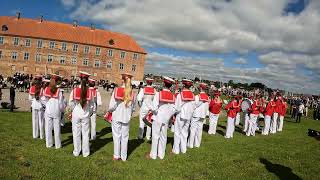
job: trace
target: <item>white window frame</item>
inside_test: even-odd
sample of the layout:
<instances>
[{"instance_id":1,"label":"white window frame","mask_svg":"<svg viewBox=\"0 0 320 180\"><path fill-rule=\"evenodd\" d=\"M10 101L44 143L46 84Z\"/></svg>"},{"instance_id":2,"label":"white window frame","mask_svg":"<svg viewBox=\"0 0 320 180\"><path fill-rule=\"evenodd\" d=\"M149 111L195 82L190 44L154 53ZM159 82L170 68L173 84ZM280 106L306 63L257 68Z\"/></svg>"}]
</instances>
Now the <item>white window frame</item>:
<instances>
[{"instance_id":1,"label":"white window frame","mask_svg":"<svg viewBox=\"0 0 320 180\"><path fill-rule=\"evenodd\" d=\"M108 69L112 69L112 61L108 61L106 67Z\"/></svg>"},{"instance_id":2,"label":"white window frame","mask_svg":"<svg viewBox=\"0 0 320 180\"><path fill-rule=\"evenodd\" d=\"M37 55L36 53L35 61L37 62L41 62L42 54L38 53Z\"/></svg>"},{"instance_id":3,"label":"white window frame","mask_svg":"<svg viewBox=\"0 0 320 180\"><path fill-rule=\"evenodd\" d=\"M84 49L84 54L89 54L90 50L90 47L89 46L85 46Z\"/></svg>"},{"instance_id":4,"label":"white window frame","mask_svg":"<svg viewBox=\"0 0 320 180\"><path fill-rule=\"evenodd\" d=\"M77 63L77 57L71 57L71 63L72 65L76 65Z\"/></svg>"},{"instance_id":5,"label":"white window frame","mask_svg":"<svg viewBox=\"0 0 320 180\"><path fill-rule=\"evenodd\" d=\"M108 55L109 57L113 57L113 50L111 49L108 50Z\"/></svg>"},{"instance_id":6,"label":"white window frame","mask_svg":"<svg viewBox=\"0 0 320 180\"><path fill-rule=\"evenodd\" d=\"M31 39L26 39L25 44L26 47L31 47ZM29 43L28 44L28 42L29 42Z\"/></svg>"},{"instance_id":7,"label":"white window frame","mask_svg":"<svg viewBox=\"0 0 320 180\"><path fill-rule=\"evenodd\" d=\"M4 37L2 36L0 36L0 45L3 45L4 43Z\"/></svg>"},{"instance_id":8,"label":"white window frame","mask_svg":"<svg viewBox=\"0 0 320 180\"><path fill-rule=\"evenodd\" d=\"M97 46L95 55L99 56L101 53L101 49L102 48L98 47Z\"/></svg>"},{"instance_id":9,"label":"white window frame","mask_svg":"<svg viewBox=\"0 0 320 180\"><path fill-rule=\"evenodd\" d=\"M13 41L13 45L16 46L20 45L19 44L19 40L20 41L19 37L14 37Z\"/></svg>"},{"instance_id":10,"label":"white window frame","mask_svg":"<svg viewBox=\"0 0 320 180\"><path fill-rule=\"evenodd\" d=\"M66 42L62 42L61 45L61 50L63 51L67 51L67 43Z\"/></svg>"},{"instance_id":11,"label":"white window frame","mask_svg":"<svg viewBox=\"0 0 320 180\"><path fill-rule=\"evenodd\" d=\"M101 67L101 61L99 60L95 60L94 63L94 67L98 68ZM98 62L99 63L97 63L97 62ZM98 67L97 65L98 64Z\"/></svg>"},{"instance_id":12,"label":"white window frame","mask_svg":"<svg viewBox=\"0 0 320 180\"><path fill-rule=\"evenodd\" d=\"M16 52L11 52L11 59L16 60L18 59L18 53Z\"/></svg>"},{"instance_id":13,"label":"white window frame","mask_svg":"<svg viewBox=\"0 0 320 180\"><path fill-rule=\"evenodd\" d=\"M132 72L136 72L137 69L137 65L133 64L135 65L132 65Z\"/></svg>"},{"instance_id":14,"label":"white window frame","mask_svg":"<svg viewBox=\"0 0 320 180\"><path fill-rule=\"evenodd\" d=\"M59 64L60 63L61 64L66 64L66 56L60 56ZM63 63L62 62L63 59Z\"/></svg>"},{"instance_id":15,"label":"white window frame","mask_svg":"<svg viewBox=\"0 0 320 180\"><path fill-rule=\"evenodd\" d=\"M119 63L119 70L124 70L124 64L123 63ZM122 65L122 66L121 67L121 65Z\"/></svg>"},{"instance_id":16,"label":"white window frame","mask_svg":"<svg viewBox=\"0 0 320 180\"><path fill-rule=\"evenodd\" d=\"M49 49L54 49L55 47L55 42L53 41L49 41Z\"/></svg>"},{"instance_id":17,"label":"white window frame","mask_svg":"<svg viewBox=\"0 0 320 180\"><path fill-rule=\"evenodd\" d=\"M51 54L49 54L47 58L47 62L50 63L52 63L54 59L54 56ZM51 61L49 61L49 57L51 57Z\"/></svg>"},{"instance_id":18,"label":"white window frame","mask_svg":"<svg viewBox=\"0 0 320 180\"><path fill-rule=\"evenodd\" d=\"M23 60L29 60L30 54L29 52L24 52L24 57L23 57ZM26 57L28 57L26 58ZM26 56L27 55L27 56Z\"/></svg>"},{"instance_id":19,"label":"white window frame","mask_svg":"<svg viewBox=\"0 0 320 180\"><path fill-rule=\"evenodd\" d=\"M37 40L37 48L42 48L43 46L43 40ZM39 47L39 45L40 45L40 46Z\"/></svg>"},{"instance_id":20,"label":"white window frame","mask_svg":"<svg viewBox=\"0 0 320 180\"><path fill-rule=\"evenodd\" d=\"M0 59L2 59L3 55L3 50L0 50Z\"/></svg>"},{"instance_id":21,"label":"white window frame","mask_svg":"<svg viewBox=\"0 0 320 180\"><path fill-rule=\"evenodd\" d=\"M133 56L133 60L137 60L138 58L138 53L134 53Z\"/></svg>"},{"instance_id":22,"label":"white window frame","mask_svg":"<svg viewBox=\"0 0 320 180\"><path fill-rule=\"evenodd\" d=\"M78 52L79 45L77 44L73 44L72 51L73 52Z\"/></svg>"},{"instance_id":23,"label":"white window frame","mask_svg":"<svg viewBox=\"0 0 320 180\"><path fill-rule=\"evenodd\" d=\"M89 59L88 58L84 58L82 64L84 66L89 66ZM85 63L86 62L88 63Z\"/></svg>"},{"instance_id":24,"label":"white window frame","mask_svg":"<svg viewBox=\"0 0 320 180\"><path fill-rule=\"evenodd\" d=\"M125 51L121 51L120 54L120 59L124 59L126 54L126 52Z\"/></svg>"}]
</instances>

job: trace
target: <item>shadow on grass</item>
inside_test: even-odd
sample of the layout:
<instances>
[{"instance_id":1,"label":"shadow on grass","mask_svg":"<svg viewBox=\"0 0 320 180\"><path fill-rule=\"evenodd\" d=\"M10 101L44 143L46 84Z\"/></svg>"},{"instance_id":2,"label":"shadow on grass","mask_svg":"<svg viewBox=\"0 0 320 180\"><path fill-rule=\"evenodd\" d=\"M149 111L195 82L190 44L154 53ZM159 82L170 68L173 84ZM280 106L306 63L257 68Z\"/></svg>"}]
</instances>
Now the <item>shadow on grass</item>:
<instances>
[{"instance_id":1,"label":"shadow on grass","mask_svg":"<svg viewBox=\"0 0 320 180\"><path fill-rule=\"evenodd\" d=\"M297 123L295 119L288 118L283 120L285 121L283 122L296 123Z\"/></svg>"},{"instance_id":2,"label":"shadow on grass","mask_svg":"<svg viewBox=\"0 0 320 180\"><path fill-rule=\"evenodd\" d=\"M144 139L131 139L130 141L129 139L128 146L128 159L130 156L136 148L137 148L146 141L142 140Z\"/></svg>"},{"instance_id":3,"label":"shadow on grass","mask_svg":"<svg viewBox=\"0 0 320 180\"><path fill-rule=\"evenodd\" d=\"M61 134L72 133L72 124L69 120L66 124L65 122L65 124L62 128L61 126Z\"/></svg>"},{"instance_id":4,"label":"shadow on grass","mask_svg":"<svg viewBox=\"0 0 320 180\"><path fill-rule=\"evenodd\" d=\"M104 128L98 133L97 134L96 139L92 141L90 148L91 152L91 154L93 154L99 150L103 147L110 142L114 141L112 137L108 138L104 138L102 139L100 138L107 134L111 132L112 132L112 128L110 127L106 127Z\"/></svg>"},{"instance_id":5,"label":"shadow on grass","mask_svg":"<svg viewBox=\"0 0 320 180\"><path fill-rule=\"evenodd\" d=\"M69 145L73 143L73 138L72 134L69 136L67 136L69 137L61 142L62 147L68 146Z\"/></svg>"},{"instance_id":6,"label":"shadow on grass","mask_svg":"<svg viewBox=\"0 0 320 180\"><path fill-rule=\"evenodd\" d=\"M171 147L173 147L174 141L174 137L167 137L167 144L171 144Z\"/></svg>"},{"instance_id":7,"label":"shadow on grass","mask_svg":"<svg viewBox=\"0 0 320 180\"><path fill-rule=\"evenodd\" d=\"M209 125L205 124L203 124L203 131L208 132L209 128Z\"/></svg>"},{"instance_id":8,"label":"shadow on grass","mask_svg":"<svg viewBox=\"0 0 320 180\"><path fill-rule=\"evenodd\" d=\"M288 180L286 179L295 180L301 180L301 178L292 172L292 169L288 167L278 164L274 164L271 162L263 158L260 158L260 162L265 165L265 168L271 173L275 174L281 180Z\"/></svg>"},{"instance_id":9,"label":"shadow on grass","mask_svg":"<svg viewBox=\"0 0 320 180\"><path fill-rule=\"evenodd\" d=\"M225 134L222 130L217 130L216 132L222 136L226 135Z\"/></svg>"},{"instance_id":10,"label":"shadow on grass","mask_svg":"<svg viewBox=\"0 0 320 180\"><path fill-rule=\"evenodd\" d=\"M218 124L218 128L219 127L226 130L226 126L223 126Z\"/></svg>"}]
</instances>

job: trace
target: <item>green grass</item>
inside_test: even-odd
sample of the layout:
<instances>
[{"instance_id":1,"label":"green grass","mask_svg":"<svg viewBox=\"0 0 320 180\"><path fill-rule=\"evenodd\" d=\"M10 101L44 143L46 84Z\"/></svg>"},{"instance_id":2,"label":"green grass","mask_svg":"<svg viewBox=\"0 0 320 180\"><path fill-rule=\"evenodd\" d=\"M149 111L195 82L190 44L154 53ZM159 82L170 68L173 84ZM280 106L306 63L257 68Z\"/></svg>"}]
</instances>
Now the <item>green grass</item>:
<instances>
[{"instance_id":1,"label":"green grass","mask_svg":"<svg viewBox=\"0 0 320 180\"><path fill-rule=\"evenodd\" d=\"M303 119L301 124L292 123L290 119L286 119L283 132L270 136L261 136L259 132L256 137L247 137L237 131L232 139L224 139L223 134L225 130L225 117L220 118L218 130L221 134L210 136L204 131L202 144L199 149L188 149L187 153L182 155L170 155L173 140L173 133L169 133L167 152L164 160L146 160L144 156L150 149L150 143L146 142L140 143L136 140L138 125L137 119L131 120L128 162L112 162L113 146L110 126L100 119L97 124L98 137L96 141L91 142L91 155L87 158L72 156L73 144L70 124L62 132L62 140L63 148L58 150L52 148L48 150L45 146L45 141L40 139L34 140L32 136L31 125L31 113L19 112L14 113L0 112L0 179L100 179L226 179L291 179L298 177L305 179L318 179L320 175L320 141L307 136L307 128L320 129L320 122L309 119Z\"/></svg>"}]
</instances>

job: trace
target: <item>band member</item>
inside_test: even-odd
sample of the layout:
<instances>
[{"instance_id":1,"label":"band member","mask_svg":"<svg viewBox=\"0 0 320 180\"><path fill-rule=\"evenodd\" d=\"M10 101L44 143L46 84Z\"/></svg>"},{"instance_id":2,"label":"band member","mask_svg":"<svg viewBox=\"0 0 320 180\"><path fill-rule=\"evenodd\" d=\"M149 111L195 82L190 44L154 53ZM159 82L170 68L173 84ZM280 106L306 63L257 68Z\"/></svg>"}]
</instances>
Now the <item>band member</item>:
<instances>
[{"instance_id":1,"label":"band member","mask_svg":"<svg viewBox=\"0 0 320 180\"><path fill-rule=\"evenodd\" d=\"M279 112L280 119L279 117L278 127L277 131L281 132L283 128L283 123L284 117L286 113L288 106L285 98L282 98L282 102L283 104L281 110L280 114Z\"/></svg>"},{"instance_id":2,"label":"band member","mask_svg":"<svg viewBox=\"0 0 320 180\"><path fill-rule=\"evenodd\" d=\"M256 125L258 117L260 113L262 106L262 104L260 100L260 95L258 95L257 94L256 99L251 106L250 111L250 117L248 129L246 133L247 136L251 136L249 135L255 136L255 132L257 128L257 125Z\"/></svg>"},{"instance_id":3,"label":"band member","mask_svg":"<svg viewBox=\"0 0 320 180\"><path fill-rule=\"evenodd\" d=\"M153 114L152 133L152 139L151 152L146 155L146 158L151 158L156 160L157 156L161 159L163 159L165 155L166 146L167 138L167 131L169 122L176 111L175 102L175 98L174 94L171 93L170 89L172 85L174 82L174 80L168 77L164 77L163 79L164 87L162 91L156 93L153 99L152 106L151 110Z\"/></svg>"},{"instance_id":4,"label":"band member","mask_svg":"<svg viewBox=\"0 0 320 180\"><path fill-rule=\"evenodd\" d=\"M276 99L275 102L276 104L275 109L271 123L270 132L271 134L275 134L277 131L277 125L279 114L280 112L281 114L283 104L282 102L282 98L280 93L277 93Z\"/></svg>"},{"instance_id":5,"label":"band member","mask_svg":"<svg viewBox=\"0 0 320 180\"><path fill-rule=\"evenodd\" d=\"M80 75L79 76L81 80L80 86L73 89L70 94L69 103L70 109L72 112L71 116L72 126L73 142L74 146L73 155L75 156L79 156L81 151L84 158L90 155L89 140L89 123L90 125L89 119L91 116L93 111L94 105L92 94L88 87L88 80L90 75L89 73L80 71Z\"/></svg>"},{"instance_id":6,"label":"band member","mask_svg":"<svg viewBox=\"0 0 320 180\"><path fill-rule=\"evenodd\" d=\"M222 103L223 103L220 97L220 91L219 93L218 91L214 93L214 99L211 100L209 106L209 112L210 110L209 117L209 127L208 134L215 134L216 132L217 125L220 113L222 107Z\"/></svg>"},{"instance_id":7,"label":"band member","mask_svg":"<svg viewBox=\"0 0 320 180\"><path fill-rule=\"evenodd\" d=\"M237 95L237 99L239 99L239 107L235 120L235 126L238 126L240 123L241 118L239 117L241 117L240 114L241 110L240 105L241 107L242 99L243 97L239 95L238 97Z\"/></svg>"},{"instance_id":8,"label":"band member","mask_svg":"<svg viewBox=\"0 0 320 180\"><path fill-rule=\"evenodd\" d=\"M247 132L248 131L250 116L250 111L245 112L243 113L244 115L244 119L243 132ZM251 96L247 99L249 100L251 105L253 104L253 97Z\"/></svg>"},{"instance_id":9,"label":"band member","mask_svg":"<svg viewBox=\"0 0 320 180\"><path fill-rule=\"evenodd\" d=\"M239 110L240 106L239 101L239 99L235 98L229 102L225 108L226 111L227 109L227 126L225 138L233 138L233 134L235 130L235 121L236 115Z\"/></svg>"},{"instance_id":10,"label":"band member","mask_svg":"<svg viewBox=\"0 0 320 180\"><path fill-rule=\"evenodd\" d=\"M198 147L196 148L200 147L202 136L203 124L204 120L206 117L209 105L209 97L206 93L205 90L207 86L207 84L203 83L199 83L199 87L198 90L200 91L199 94L195 96L196 107L194 111L193 116L191 120L190 131L188 143L188 146L189 148Z\"/></svg>"},{"instance_id":11,"label":"band member","mask_svg":"<svg viewBox=\"0 0 320 180\"><path fill-rule=\"evenodd\" d=\"M42 124L39 123L40 134L41 134L41 130L45 136L45 114L46 104L48 100L48 98L44 95L44 91L48 86L49 88L50 80L50 79L43 78L42 81L42 90L41 88L42 94L41 92L42 96L40 97L40 101L42 105L41 114L41 122Z\"/></svg>"},{"instance_id":12,"label":"band member","mask_svg":"<svg viewBox=\"0 0 320 180\"><path fill-rule=\"evenodd\" d=\"M109 106L108 112L112 114L112 132L114 144L114 151L113 160L119 160L126 161L127 157L127 148L129 136L129 125L132 113L134 109L135 102L134 95L132 91L132 87L131 82L132 75L127 73L123 74L122 73L123 86L115 88L112 94Z\"/></svg>"},{"instance_id":13,"label":"band member","mask_svg":"<svg viewBox=\"0 0 320 180\"><path fill-rule=\"evenodd\" d=\"M94 105L93 112L90 119L90 129L91 138L89 139L93 140L96 139L96 124L97 110L98 106L101 106L102 104L100 92L98 90L95 86L95 82L97 82L93 79L88 79L89 83L89 90L91 91L93 100L94 103L92 104Z\"/></svg>"},{"instance_id":14,"label":"band member","mask_svg":"<svg viewBox=\"0 0 320 180\"><path fill-rule=\"evenodd\" d=\"M195 97L190 88L192 85L192 81L187 79L183 79L182 82L184 84L184 88L177 96L176 101L175 103L178 110L174 127L174 143L172 152L175 154L184 153L186 153L187 149L187 142L188 134L190 123L195 107Z\"/></svg>"},{"instance_id":15,"label":"band member","mask_svg":"<svg viewBox=\"0 0 320 180\"><path fill-rule=\"evenodd\" d=\"M46 147L48 148L52 147L53 144L52 139L52 129L54 132L54 141L55 147L56 149L61 148L61 128L60 123L61 113L64 109L65 108L62 97L62 94L60 90L57 86L57 82L58 82L60 77L56 74L52 74L49 86L44 91L44 95L46 96L47 100L45 112L45 121L46 143Z\"/></svg>"},{"instance_id":16,"label":"band member","mask_svg":"<svg viewBox=\"0 0 320 180\"><path fill-rule=\"evenodd\" d=\"M265 123L264 128L262 132L262 135L268 135L269 133L270 128L270 124L271 118L274 112L274 107L275 109L276 103L274 101L274 95L271 95L270 98L270 100L267 105L265 111L264 115L265 115L264 119Z\"/></svg>"},{"instance_id":17,"label":"band member","mask_svg":"<svg viewBox=\"0 0 320 180\"><path fill-rule=\"evenodd\" d=\"M44 123L42 116L42 106L40 98L41 98L42 94L41 84L42 78L40 75L36 75L34 79L33 86L30 87L29 92L29 100L31 101L32 113L32 124L33 138L38 138L39 136L39 131L40 133L40 138L43 139L44 137L44 129L42 128Z\"/></svg>"},{"instance_id":18,"label":"band member","mask_svg":"<svg viewBox=\"0 0 320 180\"><path fill-rule=\"evenodd\" d=\"M140 107L139 122L139 126L138 139L143 139L144 130L145 124L143 121L143 118L147 115L148 111L152 108L152 104L154 96L156 92L156 90L152 87L153 79L149 78L144 79L146 80L147 85L143 88L142 87L137 97L137 100ZM151 132L151 127L147 126L146 139L149 140L150 140Z\"/></svg>"}]
</instances>

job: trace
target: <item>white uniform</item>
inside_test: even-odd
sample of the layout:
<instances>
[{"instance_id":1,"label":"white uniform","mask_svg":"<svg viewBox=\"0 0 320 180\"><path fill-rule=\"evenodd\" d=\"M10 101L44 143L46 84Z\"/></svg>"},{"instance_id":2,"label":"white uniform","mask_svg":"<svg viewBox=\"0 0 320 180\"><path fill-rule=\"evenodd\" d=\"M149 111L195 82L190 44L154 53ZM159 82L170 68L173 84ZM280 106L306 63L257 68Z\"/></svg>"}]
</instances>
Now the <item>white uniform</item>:
<instances>
[{"instance_id":1,"label":"white uniform","mask_svg":"<svg viewBox=\"0 0 320 180\"><path fill-rule=\"evenodd\" d=\"M156 159L158 155L159 159L163 159L165 155L166 146L167 138L167 134L168 124L171 118L174 114L176 112L176 108L174 102L174 95L172 95L172 101L170 102L164 100L167 98L164 98L160 99L160 93L167 91L166 93L172 93L167 89L163 89L162 92L157 92L155 96L154 96L152 108L153 115L152 132L152 142L150 156L152 159Z\"/></svg>"},{"instance_id":2,"label":"white uniform","mask_svg":"<svg viewBox=\"0 0 320 180\"><path fill-rule=\"evenodd\" d=\"M127 148L129 136L129 124L131 119L132 111L133 113L135 102L134 104L134 99L126 106L123 100L119 99L120 98L115 99L115 95L119 89L120 88L115 88L115 89L112 94L108 110L110 112L112 112L112 132L114 144L114 158L117 159L121 158L125 162L127 158ZM121 87L124 88L124 86Z\"/></svg>"},{"instance_id":3,"label":"white uniform","mask_svg":"<svg viewBox=\"0 0 320 180\"><path fill-rule=\"evenodd\" d=\"M143 120L143 119L147 114L152 107L153 100L154 96L154 92L155 92L154 88L150 86L146 86L145 88L141 89L137 96L137 100L139 105L141 105L140 109L139 120L139 128L138 137L139 139L143 139L144 128L145 124ZM151 132L151 127L147 126L146 139L149 140L150 140ZM151 92L148 93L148 90L152 91L153 89L153 93ZM147 91L146 93L144 92Z\"/></svg>"},{"instance_id":4,"label":"white uniform","mask_svg":"<svg viewBox=\"0 0 320 180\"><path fill-rule=\"evenodd\" d=\"M59 88L58 88L55 94L51 96L52 97L47 96L48 100L46 104L45 115L45 122L46 142L46 147L52 147L53 144L52 139L52 130L54 130L55 146L56 149L61 148L61 128L60 123L61 113L64 109L65 107L63 102L62 93ZM44 92L46 96L46 92L50 90L48 86Z\"/></svg>"},{"instance_id":5,"label":"white uniform","mask_svg":"<svg viewBox=\"0 0 320 180\"><path fill-rule=\"evenodd\" d=\"M193 100L186 101L182 100L181 94L186 90L181 90L183 91L179 94L177 96L175 104L179 112L177 116L176 115L176 119L174 127L174 138L173 153L178 154L181 152L186 154L187 148L187 141L190 123L196 105L193 97Z\"/></svg>"},{"instance_id":6,"label":"white uniform","mask_svg":"<svg viewBox=\"0 0 320 180\"><path fill-rule=\"evenodd\" d=\"M74 146L73 155L78 157L82 149L82 153L83 157L85 157L89 156L90 152L89 143L89 118L91 115L93 111L94 104L92 96L92 94L88 88L87 92L87 97L86 95L87 100L86 104L82 107L79 100L81 91L81 86L79 86L79 88L72 89L69 100L69 105L72 111L72 124L73 142ZM81 138L82 140L82 147L81 144ZM77 93L74 91L78 91Z\"/></svg>"},{"instance_id":7,"label":"white uniform","mask_svg":"<svg viewBox=\"0 0 320 180\"><path fill-rule=\"evenodd\" d=\"M29 93L29 100L31 101L32 113L32 130L33 138L38 138L39 136L39 131L40 133L40 138L43 139L44 137L44 124L42 111L43 107L40 99L42 95L42 94L40 91L39 98L37 101L33 93L35 92L30 92ZM32 90L36 90L34 86L30 88L30 91Z\"/></svg>"},{"instance_id":8,"label":"white uniform","mask_svg":"<svg viewBox=\"0 0 320 180\"><path fill-rule=\"evenodd\" d=\"M241 115L240 117L240 112L238 112L235 119L235 126L238 126L240 123L241 117L240 119Z\"/></svg>"},{"instance_id":9,"label":"white uniform","mask_svg":"<svg viewBox=\"0 0 320 180\"><path fill-rule=\"evenodd\" d=\"M200 94L195 96L195 98L196 108L195 108L191 122L189 139L188 140L188 147L191 148L196 147L200 147L202 137L203 123L206 117L207 113L209 109L209 105L208 100L209 102L209 97L204 92L200 92ZM200 96L200 95L207 96L202 99Z\"/></svg>"},{"instance_id":10,"label":"white uniform","mask_svg":"<svg viewBox=\"0 0 320 180\"><path fill-rule=\"evenodd\" d=\"M98 106L101 106L102 104L102 102L100 92L96 89L95 88L95 93L93 93L93 99L94 103L93 103L94 105L93 112L90 119L90 124L91 130L90 129L91 138L89 139L93 140L96 139L96 124L97 110ZM92 89L94 88L89 88Z\"/></svg>"}]
</instances>

